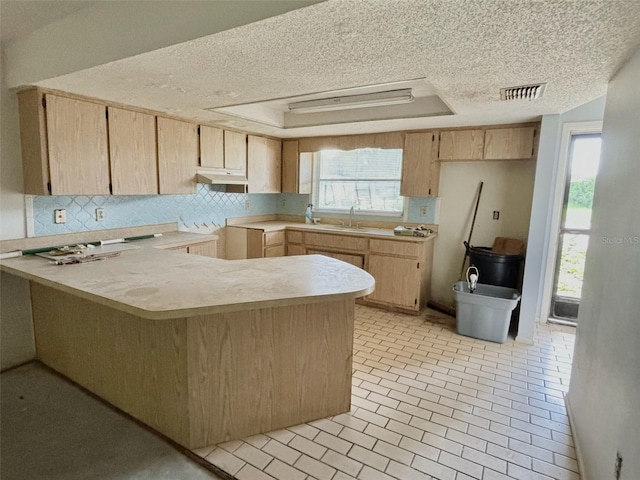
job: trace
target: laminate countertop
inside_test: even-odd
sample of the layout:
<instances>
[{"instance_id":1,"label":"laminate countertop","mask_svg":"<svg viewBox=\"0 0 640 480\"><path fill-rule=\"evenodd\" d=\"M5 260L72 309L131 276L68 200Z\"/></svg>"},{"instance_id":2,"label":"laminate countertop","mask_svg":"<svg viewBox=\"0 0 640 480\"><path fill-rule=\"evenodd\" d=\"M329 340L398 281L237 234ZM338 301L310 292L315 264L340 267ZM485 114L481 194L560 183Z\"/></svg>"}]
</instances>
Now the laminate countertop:
<instances>
[{"instance_id":1,"label":"laminate countertop","mask_svg":"<svg viewBox=\"0 0 640 480\"><path fill-rule=\"evenodd\" d=\"M373 292L375 281L370 274L354 266L320 255L297 256L241 260L225 260L163 250L155 241L140 240L117 256L94 262L56 266L43 258L30 255L0 261L0 270L140 317L158 320L320 302L363 296Z\"/></svg>"},{"instance_id":2,"label":"laminate countertop","mask_svg":"<svg viewBox=\"0 0 640 480\"><path fill-rule=\"evenodd\" d=\"M336 234L338 235L368 237L380 237L393 240L412 242L416 243L434 239L438 234L432 233L427 237L406 236L402 235L395 235L392 229L379 228L362 226L363 227L345 227L340 225L328 224L310 224L295 222L277 221L251 222L253 223L227 225L231 227L254 229L262 230L266 232L280 231L286 229Z\"/></svg>"}]
</instances>

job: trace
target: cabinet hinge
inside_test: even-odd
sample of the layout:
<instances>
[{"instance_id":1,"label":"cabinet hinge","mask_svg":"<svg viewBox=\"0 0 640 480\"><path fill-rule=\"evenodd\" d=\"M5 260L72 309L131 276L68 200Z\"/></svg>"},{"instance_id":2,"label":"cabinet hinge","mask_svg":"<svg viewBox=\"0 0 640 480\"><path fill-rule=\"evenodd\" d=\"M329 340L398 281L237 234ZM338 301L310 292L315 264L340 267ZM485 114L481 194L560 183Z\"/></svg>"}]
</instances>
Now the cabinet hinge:
<instances>
[{"instance_id":1,"label":"cabinet hinge","mask_svg":"<svg viewBox=\"0 0 640 480\"><path fill-rule=\"evenodd\" d=\"M52 189L51 184L50 182L47 182L47 190L50 195L52 193Z\"/></svg>"},{"instance_id":2,"label":"cabinet hinge","mask_svg":"<svg viewBox=\"0 0 640 480\"><path fill-rule=\"evenodd\" d=\"M418 261L417 265L417 269L421 268L420 267L420 263Z\"/></svg>"},{"instance_id":3,"label":"cabinet hinge","mask_svg":"<svg viewBox=\"0 0 640 480\"><path fill-rule=\"evenodd\" d=\"M112 194L113 194L113 187L111 183L109 185L109 193Z\"/></svg>"},{"instance_id":4,"label":"cabinet hinge","mask_svg":"<svg viewBox=\"0 0 640 480\"><path fill-rule=\"evenodd\" d=\"M44 108L46 108L46 98L47 97L43 96L41 101L43 109Z\"/></svg>"},{"instance_id":5,"label":"cabinet hinge","mask_svg":"<svg viewBox=\"0 0 640 480\"><path fill-rule=\"evenodd\" d=\"M414 305L417 305L418 301L417 297L414 301Z\"/></svg>"},{"instance_id":6,"label":"cabinet hinge","mask_svg":"<svg viewBox=\"0 0 640 480\"><path fill-rule=\"evenodd\" d=\"M432 141L435 141L435 134L433 134L432 137Z\"/></svg>"},{"instance_id":7,"label":"cabinet hinge","mask_svg":"<svg viewBox=\"0 0 640 480\"><path fill-rule=\"evenodd\" d=\"M431 188L429 188L428 193L428 195L431 195Z\"/></svg>"}]
</instances>

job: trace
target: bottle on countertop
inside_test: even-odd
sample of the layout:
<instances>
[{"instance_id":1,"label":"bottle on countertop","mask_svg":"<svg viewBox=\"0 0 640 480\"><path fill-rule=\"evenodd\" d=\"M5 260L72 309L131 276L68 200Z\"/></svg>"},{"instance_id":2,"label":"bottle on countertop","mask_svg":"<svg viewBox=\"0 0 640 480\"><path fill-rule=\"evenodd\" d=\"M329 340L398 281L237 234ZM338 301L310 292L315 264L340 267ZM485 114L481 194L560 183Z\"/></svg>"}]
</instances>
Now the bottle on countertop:
<instances>
[{"instance_id":1,"label":"bottle on countertop","mask_svg":"<svg viewBox=\"0 0 640 480\"><path fill-rule=\"evenodd\" d=\"M313 204L309 203L311 204L308 204L305 214L305 223L310 224L312 223L312 212Z\"/></svg>"}]
</instances>

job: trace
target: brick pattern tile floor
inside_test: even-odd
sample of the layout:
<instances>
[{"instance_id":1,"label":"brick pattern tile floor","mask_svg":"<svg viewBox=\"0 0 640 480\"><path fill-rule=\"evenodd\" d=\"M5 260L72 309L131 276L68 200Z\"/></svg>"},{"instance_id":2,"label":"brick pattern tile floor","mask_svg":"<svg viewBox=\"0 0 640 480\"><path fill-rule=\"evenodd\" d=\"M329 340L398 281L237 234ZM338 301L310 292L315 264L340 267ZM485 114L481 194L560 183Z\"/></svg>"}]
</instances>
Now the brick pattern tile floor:
<instances>
[{"instance_id":1,"label":"brick pattern tile floor","mask_svg":"<svg viewBox=\"0 0 640 480\"><path fill-rule=\"evenodd\" d=\"M351 412L285 429L196 450L197 454L240 480L344 480L353 479L376 480L579 480L576 456L563 397L568 388L575 333L570 326L538 325L534 346L508 341L504 345L458 336L447 317L429 309L418 317L356 305L352 405Z\"/></svg>"}]
</instances>

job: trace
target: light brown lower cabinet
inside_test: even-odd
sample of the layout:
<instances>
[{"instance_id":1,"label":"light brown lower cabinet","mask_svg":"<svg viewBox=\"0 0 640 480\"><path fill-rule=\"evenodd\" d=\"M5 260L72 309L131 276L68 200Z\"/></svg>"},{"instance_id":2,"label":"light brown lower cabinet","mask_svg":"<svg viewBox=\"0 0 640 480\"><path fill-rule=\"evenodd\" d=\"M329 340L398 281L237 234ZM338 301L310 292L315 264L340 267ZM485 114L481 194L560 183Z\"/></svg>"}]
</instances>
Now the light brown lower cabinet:
<instances>
[{"instance_id":1,"label":"light brown lower cabinet","mask_svg":"<svg viewBox=\"0 0 640 480\"><path fill-rule=\"evenodd\" d=\"M417 314L425 307L429 298L433 249L433 239L415 242L403 240L375 237L340 235L327 233L286 230L286 255L319 254L340 260L366 270L375 278L376 286L373 293L358 300L358 302L375 306Z\"/></svg>"},{"instance_id":2,"label":"light brown lower cabinet","mask_svg":"<svg viewBox=\"0 0 640 480\"><path fill-rule=\"evenodd\" d=\"M420 275L419 262L415 259L395 257L375 254L370 254L368 258L368 271L376 280L376 286L374 292L367 297L368 300L386 303L410 309L418 308L420 298Z\"/></svg>"}]
</instances>

